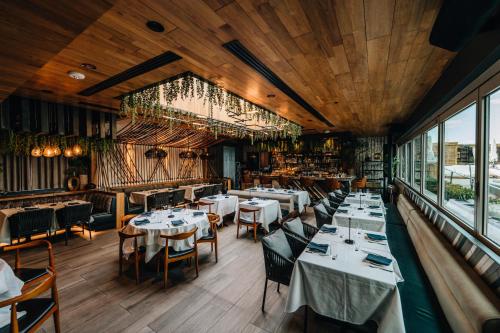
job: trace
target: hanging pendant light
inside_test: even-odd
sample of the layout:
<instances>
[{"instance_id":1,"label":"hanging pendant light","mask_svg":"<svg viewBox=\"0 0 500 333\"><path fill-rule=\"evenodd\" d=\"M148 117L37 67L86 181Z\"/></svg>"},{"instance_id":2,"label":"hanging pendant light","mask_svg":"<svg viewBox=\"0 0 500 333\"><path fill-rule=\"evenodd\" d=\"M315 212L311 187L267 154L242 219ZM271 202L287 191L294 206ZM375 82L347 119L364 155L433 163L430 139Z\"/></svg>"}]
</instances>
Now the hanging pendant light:
<instances>
[{"instance_id":1,"label":"hanging pendant light","mask_svg":"<svg viewBox=\"0 0 500 333\"><path fill-rule=\"evenodd\" d=\"M61 151L60 147L58 146L54 146L53 148L54 152L54 156L60 156L62 152Z\"/></svg>"},{"instance_id":2,"label":"hanging pendant light","mask_svg":"<svg viewBox=\"0 0 500 333\"><path fill-rule=\"evenodd\" d=\"M53 147L51 146L46 146L43 150L43 156L47 158L51 158L55 156L55 151Z\"/></svg>"},{"instance_id":3,"label":"hanging pendant light","mask_svg":"<svg viewBox=\"0 0 500 333\"><path fill-rule=\"evenodd\" d=\"M68 158L72 158L74 156L72 148L68 147L65 148L63 153L64 157Z\"/></svg>"},{"instance_id":4,"label":"hanging pendant light","mask_svg":"<svg viewBox=\"0 0 500 333\"><path fill-rule=\"evenodd\" d=\"M78 156L82 155L82 149L80 145L79 144L75 144L72 148L72 151L74 156Z\"/></svg>"},{"instance_id":5,"label":"hanging pendant light","mask_svg":"<svg viewBox=\"0 0 500 333\"><path fill-rule=\"evenodd\" d=\"M43 152L43 151L40 147L36 146L31 150L31 154L33 157L37 157L37 158L42 156Z\"/></svg>"}]
</instances>

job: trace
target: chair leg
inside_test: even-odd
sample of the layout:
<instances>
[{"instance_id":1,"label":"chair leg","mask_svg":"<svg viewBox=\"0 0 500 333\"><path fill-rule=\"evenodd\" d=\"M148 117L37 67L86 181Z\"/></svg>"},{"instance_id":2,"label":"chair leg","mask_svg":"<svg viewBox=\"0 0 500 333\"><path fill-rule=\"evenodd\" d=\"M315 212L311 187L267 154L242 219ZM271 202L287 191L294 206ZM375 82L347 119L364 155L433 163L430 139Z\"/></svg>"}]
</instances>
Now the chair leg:
<instances>
[{"instance_id":1,"label":"chair leg","mask_svg":"<svg viewBox=\"0 0 500 333\"><path fill-rule=\"evenodd\" d=\"M216 264L218 261L218 243L216 238L215 243L215 254Z\"/></svg>"},{"instance_id":2,"label":"chair leg","mask_svg":"<svg viewBox=\"0 0 500 333\"><path fill-rule=\"evenodd\" d=\"M166 289L167 284L168 272L168 262L165 258L164 265L164 275L163 273L164 279L164 288Z\"/></svg>"},{"instance_id":3,"label":"chair leg","mask_svg":"<svg viewBox=\"0 0 500 333\"><path fill-rule=\"evenodd\" d=\"M263 297L262 305L261 309L263 313L265 310L264 311L266 297L267 287L268 279L266 276L265 283Z\"/></svg>"},{"instance_id":4,"label":"chair leg","mask_svg":"<svg viewBox=\"0 0 500 333\"><path fill-rule=\"evenodd\" d=\"M140 280L139 262L138 258L135 258L135 270L136 284L139 284Z\"/></svg>"},{"instance_id":5,"label":"chair leg","mask_svg":"<svg viewBox=\"0 0 500 333\"><path fill-rule=\"evenodd\" d=\"M304 323L304 333L308 332L307 331L308 321L308 308L306 304L305 308Z\"/></svg>"},{"instance_id":6,"label":"chair leg","mask_svg":"<svg viewBox=\"0 0 500 333\"><path fill-rule=\"evenodd\" d=\"M90 224L89 223L88 228L89 232L90 240L92 240L92 233Z\"/></svg>"},{"instance_id":7,"label":"chair leg","mask_svg":"<svg viewBox=\"0 0 500 333\"><path fill-rule=\"evenodd\" d=\"M237 240L239 237L239 231L240 227L240 223L238 220L237 227Z\"/></svg>"},{"instance_id":8,"label":"chair leg","mask_svg":"<svg viewBox=\"0 0 500 333\"><path fill-rule=\"evenodd\" d=\"M60 333L61 329L60 328L60 316L59 309L57 309L53 314L54 325L55 331L56 333Z\"/></svg>"},{"instance_id":9,"label":"chair leg","mask_svg":"<svg viewBox=\"0 0 500 333\"><path fill-rule=\"evenodd\" d=\"M277 286L277 292L280 293L280 283L278 283Z\"/></svg>"},{"instance_id":10,"label":"chair leg","mask_svg":"<svg viewBox=\"0 0 500 333\"><path fill-rule=\"evenodd\" d=\"M253 231L254 243L256 243L257 239L257 226L258 225L254 224Z\"/></svg>"},{"instance_id":11,"label":"chair leg","mask_svg":"<svg viewBox=\"0 0 500 333\"><path fill-rule=\"evenodd\" d=\"M195 261L196 277L196 279L199 275L198 257L198 256L197 252L194 259Z\"/></svg>"},{"instance_id":12,"label":"chair leg","mask_svg":"<svg viewBox=\"0 0 500 333\"><path fill-rule=\"evenodd\" d=\"M122 256L120 254L119 263L119 276L122 276L123 270Z\"/></svg>"}]
</instances>

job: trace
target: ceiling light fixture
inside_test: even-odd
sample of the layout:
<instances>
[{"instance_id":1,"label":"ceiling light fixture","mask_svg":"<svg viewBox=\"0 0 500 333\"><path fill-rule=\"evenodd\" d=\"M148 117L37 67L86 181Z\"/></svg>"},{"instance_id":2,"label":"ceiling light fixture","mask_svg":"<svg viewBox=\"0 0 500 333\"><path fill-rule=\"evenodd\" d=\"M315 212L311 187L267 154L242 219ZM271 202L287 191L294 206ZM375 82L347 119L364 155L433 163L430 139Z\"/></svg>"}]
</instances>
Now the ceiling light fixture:
<instances>
[{"instance_id":1,"label":"ceiling light fixture","mask_svg":"<svg viewBox=\"0 0 500 333\"><path fill-rule=\"evenodd\" d=\"M156 21L151 20L146 23L146 26L151 30L155 32L161 33L159 32L164 32L165 30L164 26L160 23Z\"/></svg>"},{"instance_id":2,"label":"ceiling light fixture","mask_svg":"<svg viewBox=\"0 0 500 333\"><path fill-rule=\"evenodd\" d=\"M75 71L70 71L66 74L70 77L76 80L81 80L85 79L85 75L82 73Z\"/></svg>"},{"instance_id":3,"label":"ceiling light fixture","mask_svg":"<svg viewBox=\"0 0 500 333\"><path fill-rule=\"evenodd\" d=\"M80 67L88 70L96 70L96 66L92 64L88 63L84 63L80 64Z\"/></svg>"}]
</instances>

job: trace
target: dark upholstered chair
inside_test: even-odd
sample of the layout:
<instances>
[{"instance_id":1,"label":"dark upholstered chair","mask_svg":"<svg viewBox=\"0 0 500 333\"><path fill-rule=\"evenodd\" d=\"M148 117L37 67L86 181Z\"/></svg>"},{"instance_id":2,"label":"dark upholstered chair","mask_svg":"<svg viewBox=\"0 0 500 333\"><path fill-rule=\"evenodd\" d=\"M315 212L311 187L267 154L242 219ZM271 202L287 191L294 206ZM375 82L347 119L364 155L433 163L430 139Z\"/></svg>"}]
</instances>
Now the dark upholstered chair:
<instances>
[{"instance_id":1,"label":"dark upholstered chair","mask_svg":"<svg viewBox=\"0 0 500 333\"><path fill-rule=\"evenodd\" d=\"M177 189L179 190L172 191L173 196L172 199L172 205L175 207L181 205L183 205L185 202L185 197L184 199L185 193L185 189Z\"/></svg>"},{"instance_id":2,"label":"dark upholstered chair","mask_svg":"<svg viewBox=\"0 0 500 333\"><path fill-rule=\"evenodd\" d=\"M147 207L148 211L150 211L154 209L162 209L165 207L171 206L173 201L173 196L172 192L160 192L147 196Z\"/></svg>"},{"instance_id":3,"label":"dark upholstered chair","mask_svg":"<svg viewBox=\"0 0 500 333\"><path fill-rule=\"evenodd\" d=\"M11 245L13 239L17 239L17 243L19 243L21 238L24 238L29 241L33 235L45 233L49 237L54 215L54 210L51 208L44 208L42 209L36 209L21 211L9 217L9 223L11 239Z\"/></svg>"},{"instance_id":4,"label":"dark upholstered chair","mask_svg":"<svg viewBox=\"0 0 500 333\"><path fill-rule=\"evenodd\" d=\"M97 191L92 191L87 193L84 200L91 202L93 206L92 213L93 221L93 230L103 230L117 227L116 226L116 197L112 193L108 193Z\"/></svg>"},{"instance_id":5,"label":"dark upholstered chair","mask_svg":"<svg viewBox=\"0 0 500 333\"><path fill-rule=\"evenodd\" d=\"M165 289L167 285L168 271L168 263L189 259L194 257L195 261L196 276L197 278L199 274L198 257L198 252L196 235L197 227L194 228L194 229L188 232L183 233L174 235L160 235L160 237L165 239L166 245L164 251L160 251L158 258L157 267L157 272L159 272L160 263L163 261L164 270L163 279ZM171 247L168 246L169 241L185 240L191 237L194 237L194 247L183 251L176 251Z\"/></svg>"},{"instance_id":6,"label":"dark upholstered chair","mask_svg":"<svg viewBox=\"0 0 500 333\"><path fill-rule=\"evenodd\" d=\"M0 308L5 307L10 308L11 314L11 323L0 328L0 333L25 332L37 332L46 320L53 316L55 332L60 333L60 327L59 306L56 282L56 275L52 250L50 243L46 241L35 241L33 242L11 246L4 248L5 251L24 249L41 245L42 244L48 246L49 252L49 265L42 275L30 284L30 288L24 288L21 295L0 302ZM16 314L21 311L26 311L25 315L18 319ZM37 297L45 293L51 289L50 295L42 297ZM16 254L16 266L18 262L17 253Z\"/></svg>"},{"instance_id":7,"label":"dark upholstered chair","mask_svg":"<svg viewBox=\"0 0 500 333\"><path fill-rule=\"evenodd\" d=\"M265 241L262 242L264 257L266 278L265 281L264 292L262 306L262 311L264 311L268 280L273 281L278 283L277 291L279 292L280 283L289 286L294 265L293 258L287 258L281 255L275 251L268 247ZM272 237L272 235L278 230L263 237ZM288 242L288 236L287 239Z\"/></svg>"},{"instance_id":8,"label":"dark upholstered chair","mask_svg":"<svg viewBox=\"0 0 500 333\"><path fill-rule=\"evenodd\" d=\"M208 216L210 227L208 235L200 238L196 241L199 243L210 243L211 245L211 250L213 251L215 246L215 254L216 264L218 261L218 247L217 226L218 222L219 224L220 218L217 214L209 213Z\"/></svg>"},{"instance_id":9,"label":"dark upholstered chair","mask_svg":"<svg viewBox=\"0 0 500 333\"><path fill-rule=\"evenodd\" d=\"M318 228L320 228L325 224L331 224L333 219L333 216L328 214L322 203L320 203L315 206L314 207L314 212L316 220L316 224Z\"/></svg>"},{"instance_id":10,"label":"dark upholstered chair","mask_svg":"<svg viewBox=\"0 0 500 333\"><path fill-rule=\"evenodd\" d=\"M215 184L213 188L213 195L218 195L216 194L222 193L223 189L223 185L221 184Z\"/></svg>"},{"instance_id":11,"label":"dark upholstered chair","mask_svg":"<svg viewBox=\"0 0 500 333\"><path fill-rule=\"evenodd\" d=\"M144 237L146 233L142 233L130 234L126 233L122 230L118 232L118 234L120 239L119 244L119 276L121 276L123 271L123 263L126 262L134 265L135 271L136 284L140 283L141 277L140 273L141 271L141 267L144 262L145 254L145 248L138 246L138 237ZM133 237L134 243L134 252L129 255L128 259L124 257L123 250L123 244L125 240Z\"/></svg>"},{"instance_id":12,"label":"dark upholstered chair","mask_svg":"<svg viewBox=\"0 0 500 333\"><path fill-rule=\"evenodd\" d=\"M91 221L92 203L83 203L85 204L69 205L61 209L56 212L58 222L60 227L65 229L65 243L67 246L68 238L71 233L71 226L81 226L81 232L84 233L84 226L88 227L90 239L92 239L92 225Z\"/></svg>"},{"instance_id":13,"label":"dark upholstered chair","mask_svg":"<svg viewBox=\"0 0 500 333\"><path fill-rule=\"evenodd\" d=\"M320 229L316 227L307 223L305 223L301 221L303 230L304 236L300 235L293 231L288 227L288 222L290 221L287 221L283 223L283 229L286 233L290 234L303 241L304 242L308 243L316 234L319 230Z\"/></svg>"},{"instance_id":14,"label":"dark upholstered chair","mask_svg":"<svg viewBox=\"0 0 500 333\"><path fill-rule=\"evenodd\" d=\"M203 188L194 189L194 194L195 200L194 198L194 203L196 203L198 202L200 198L204 197L206 192L205 187L201 187Z\"/></svg>"}]
</instances>

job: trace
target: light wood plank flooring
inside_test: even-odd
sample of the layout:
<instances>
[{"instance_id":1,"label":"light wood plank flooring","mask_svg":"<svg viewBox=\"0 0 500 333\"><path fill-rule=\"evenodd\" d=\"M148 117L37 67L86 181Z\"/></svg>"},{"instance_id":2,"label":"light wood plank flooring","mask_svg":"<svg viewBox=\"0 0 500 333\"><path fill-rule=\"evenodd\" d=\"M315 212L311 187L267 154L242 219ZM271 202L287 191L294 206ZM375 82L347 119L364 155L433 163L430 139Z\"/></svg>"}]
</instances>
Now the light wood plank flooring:
<instances>
[{"instance_id":1,"label":"light wood plank flooring","mask_svg":"<svg viewBox=\"0 0 500 333\"><path fill-rule=\"evenodd\" d=\"M261 244L253 241L250 236L236 239L236 228L233 223L219 231L219 261L216 265L209 243L200 245L200 276L195 279L194 266L181 265L169 273L170 284L165 291L160 282L153 283L154 277L150 276L137 286L131 274L118 278L118 236L114 229L93 234L93 240L76 235L66 247L63 241L54 243L61 312L62 332L204 332L303 332L303 309L291 314L284 313L288 289L284 286L280 288L281 293L276 293L276 283L269 283L266 304L266 312L262 313L260 308L262 299L265 271ZM339 330L334 323L310 315L309 332L335 332ZM24 264L31 266L43 265L46 255L40 251L26 251L23 256ZM43 327L43 332L53 332L53 322L49 321ZM309 208L305 218L314 224L313 210ZM2 254L2 258L13 264L13 257ZM349 332L344 327L343 332Z\"/></svg>"}]
</instances>

